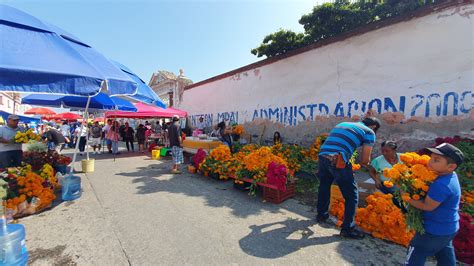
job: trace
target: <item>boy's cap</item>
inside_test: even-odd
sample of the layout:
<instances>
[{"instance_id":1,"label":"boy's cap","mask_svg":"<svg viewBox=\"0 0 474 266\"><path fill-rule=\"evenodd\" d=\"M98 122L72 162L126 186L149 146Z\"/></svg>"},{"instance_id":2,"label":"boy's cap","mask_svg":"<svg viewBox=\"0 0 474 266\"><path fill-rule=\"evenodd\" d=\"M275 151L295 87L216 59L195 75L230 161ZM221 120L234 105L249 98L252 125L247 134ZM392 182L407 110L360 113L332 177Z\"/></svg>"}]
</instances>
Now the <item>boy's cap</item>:
<instances>
[{"instance_id":1,"label":"boy's cap","mask_svg":"<svg viewBox=\"0 0 474 266\"><path fill-rule=\"evenodd\" d=\"M460 150L456 147L448 143L443 143L433 148L426 148L429 152L448 157L452 159L458 166L463 163L464 157L464 156L461 150Z\"/></svg>"}]
</instances>

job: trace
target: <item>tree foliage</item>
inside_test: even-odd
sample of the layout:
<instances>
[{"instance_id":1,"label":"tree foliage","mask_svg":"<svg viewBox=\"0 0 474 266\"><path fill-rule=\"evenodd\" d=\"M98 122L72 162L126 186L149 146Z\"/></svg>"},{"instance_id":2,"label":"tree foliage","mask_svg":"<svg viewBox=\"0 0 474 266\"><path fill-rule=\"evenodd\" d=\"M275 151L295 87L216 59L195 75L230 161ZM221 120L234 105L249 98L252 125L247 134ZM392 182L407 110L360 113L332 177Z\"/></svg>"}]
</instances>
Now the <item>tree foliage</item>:
<instances>
[{"instance_id":1,"label":"tree foliage","mask_svg":"<svg viewBox=\"0 0 474 266\"><path fill-rule=\"evenodd\" d=\"M258 47L251 50L251 53L258 57L265 56L270 57L286 53L287 52L352 30L359 27L381 20L409 13L421 7L445 0L359 0L355 1L343 0L336 0L331 3L325 3L314 7L311 13L302 16L299 22L304 27L304 33L296 33L290 30L281 29L278 31L266 36L263 41Z\"/></svg>"}]
</instances>

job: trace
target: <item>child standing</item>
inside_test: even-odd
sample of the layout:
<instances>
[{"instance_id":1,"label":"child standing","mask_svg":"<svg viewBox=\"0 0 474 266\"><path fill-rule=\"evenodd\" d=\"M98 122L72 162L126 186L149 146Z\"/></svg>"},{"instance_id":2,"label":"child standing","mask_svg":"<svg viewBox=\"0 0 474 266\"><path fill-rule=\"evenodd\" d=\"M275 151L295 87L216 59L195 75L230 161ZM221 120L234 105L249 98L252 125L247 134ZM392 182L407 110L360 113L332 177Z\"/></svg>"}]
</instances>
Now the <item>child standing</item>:
<instances>
[{"instance_id":1,"label":"child standing","mask_svg":"<svg viewBox=\"0 0 474 266\"><path fill-rule=\"evenodd\" d=\"M424 265L428 256L435 256L437 260L438 265L454 266L456 262L454 250L452 242L459 228L459 205L461 193L460 185L455 170L464 161L464 155L459 149L449 143L444 143L434 148L426 148L432 155L427 166L439 176L436 179L430 186L425 200L415 200L411 199L407 202L413 207L423 211L423 224L426 232L423 234L416 233L409 246L405 265Z\"/></svg>"}]
</instances>

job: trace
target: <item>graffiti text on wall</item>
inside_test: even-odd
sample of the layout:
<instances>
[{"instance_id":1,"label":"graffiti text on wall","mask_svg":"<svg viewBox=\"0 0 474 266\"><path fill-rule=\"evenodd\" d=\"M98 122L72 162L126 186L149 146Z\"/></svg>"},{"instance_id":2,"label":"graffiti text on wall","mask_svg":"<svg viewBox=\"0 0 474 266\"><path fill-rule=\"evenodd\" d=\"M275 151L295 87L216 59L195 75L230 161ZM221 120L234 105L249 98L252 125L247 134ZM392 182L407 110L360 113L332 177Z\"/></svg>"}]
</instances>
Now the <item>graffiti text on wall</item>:
<instances>
[{"instance_id":1,"label":"graffiti text on wall","mask_svg":"<svg viewBox=\"0 0 474 266\"><path fill-rule=\"evenodd\" d=\"M355 115L361 115L371 108L379 113L390 112L399 112L404 114L408 117L416 116L431 117L439 117L451 115L455 116L459 115L468 114L473 107L474 103L474 95L472 91L465 91L461 93L455 92L448 92L443 94L437 93L433 93L426 95L400 96L395 101L394 97L375 98L368 101L361 101L351 100L347 102L338 102L333 105L326 103L312 103L301 105L277 107L272 107L256 109L251 112L251 117L241 117L242 121L239 121L239 113L236 111L218 113L216 117L212 114L203 114L190 116L192 125L196 125L199 117L203 116L207 127L222 121L227 121L231 123L243 122L250 120L252 121L258 118L267 119L287 125L296 126L298 122L309 120L313 120L315 116L326 116L333 115L339 117L351 117Z\"/></svg>"}]
</instances>

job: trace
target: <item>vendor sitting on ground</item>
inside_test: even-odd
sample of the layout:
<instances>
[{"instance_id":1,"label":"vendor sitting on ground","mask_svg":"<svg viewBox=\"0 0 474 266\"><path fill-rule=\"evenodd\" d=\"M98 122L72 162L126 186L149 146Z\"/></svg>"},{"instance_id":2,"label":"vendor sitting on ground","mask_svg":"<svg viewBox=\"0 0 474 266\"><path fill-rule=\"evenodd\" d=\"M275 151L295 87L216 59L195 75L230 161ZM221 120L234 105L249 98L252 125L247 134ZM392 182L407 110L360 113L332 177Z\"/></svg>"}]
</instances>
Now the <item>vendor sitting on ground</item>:
<instances>
[{"instance_id":1,"label":"vendor sitting on ground","mask_svg":"<svg viewBox=\"0 0 474 266\"><path fill-rule=\"evenodd\" d=\"M274 145L279 144L281 144L281 136L279 131L275 131L274 133L273 142Z\"/></svg>"},{"instance_id":2,"label":"vendor sitting on ground","mask_svg":"<svg viewBox=\"0 0 474 266\"><path fill-rule=\"evenodd\" d=\"M376 188L380 190L385 194L393 194L395 190L395 187L387 188L383 183L384 181L388 181L389 179L383 175L383 170L387 168L390 169L394 164L401 163L400 158L400 154L396 152L398 146L396 142L392 141L384 141L381 145L381 153L383 154L372 160L371 165L373 168L369 173L372 178L375 182Z\"/></svg>"},{"instance_id":3,"label":"vendor sitting on ground","mask_svg":"<svg viewBox=\"0 0 474 266\"><path fill-rule=\"evenodd\" d=\"M7 120L7 124L3 126L0 126L0 168L3 168L20 166L22 158L22 144L14 142L14 138L17 132L22 130L18 125L20 117L16 115L9 115Z\"/></svg>"},{"instance_id":4,"label":"vendor sitting on ground","mask_svg":"<svg viewBox=\"0 0 474 266\"><path fill-rule=\"evenodd\" d=\"M217 125L219 129L219 140L223 142L225 144L230 148L232 148L232 138L231 136L232 130L228 128L227 127L224 121L222 121Z\"/></svg>"}]
</instances>

